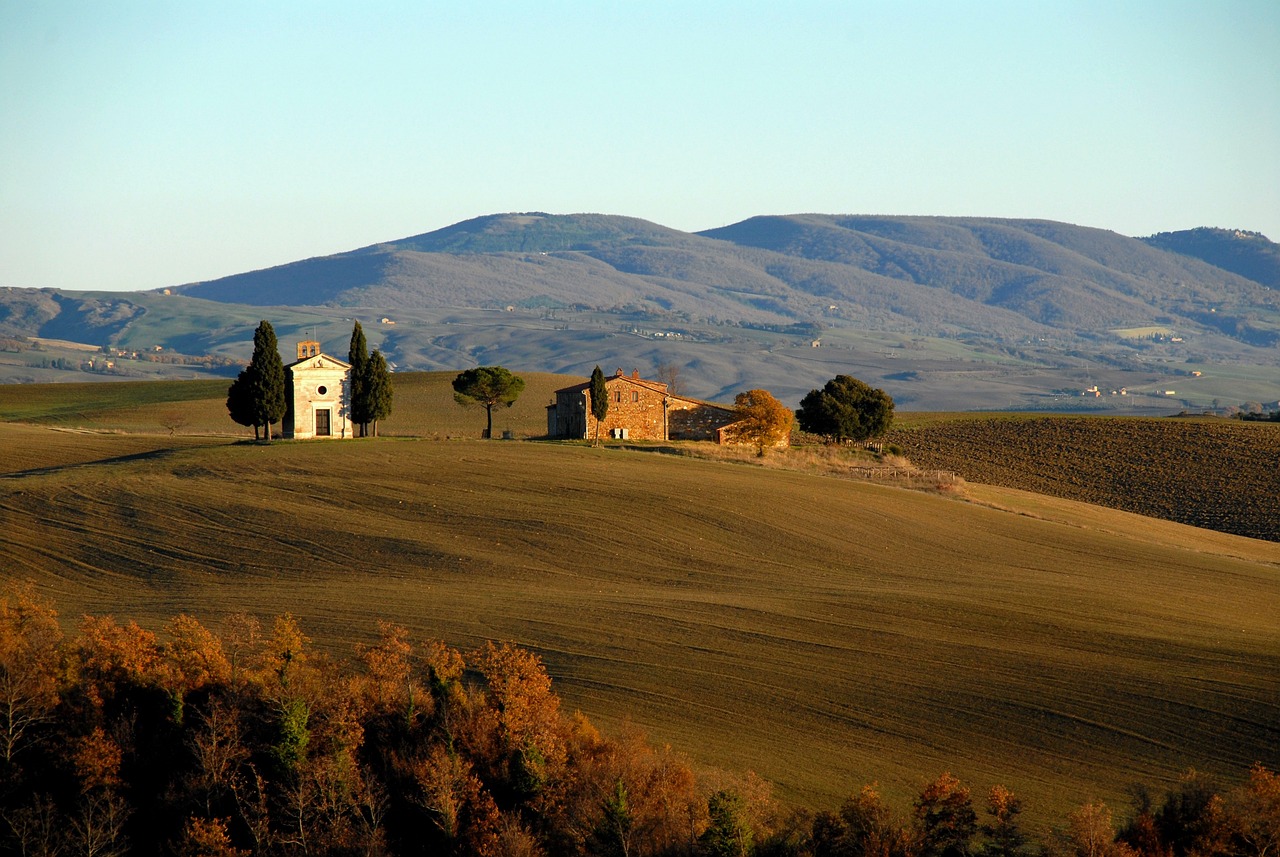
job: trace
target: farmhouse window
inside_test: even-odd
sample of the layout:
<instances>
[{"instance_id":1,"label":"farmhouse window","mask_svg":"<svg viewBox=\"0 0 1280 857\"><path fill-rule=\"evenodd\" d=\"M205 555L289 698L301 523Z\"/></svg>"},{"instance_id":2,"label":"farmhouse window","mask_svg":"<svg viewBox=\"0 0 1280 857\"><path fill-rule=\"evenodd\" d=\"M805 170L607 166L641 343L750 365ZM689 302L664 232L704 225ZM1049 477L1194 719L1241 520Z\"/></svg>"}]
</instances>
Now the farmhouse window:
<instances>
[{"instance_id":1,"label":"farmhouse window","mask_svg":"<svg viewBox=\"0 0 1280 857\"><path fill-rule=\"evenodd\" d=\"M622 399L622 392L623 391L619 390L615 392L615 403L621 403Z\"/></svg>"},{"instance_id":2,"label":"farmhouse window","mask_svg":"<svg viewBox=\"0 0 1280 857\"><path fill-rule=\"evenodd\" d=\"M639 391L632 391L632 402L635 403L639 402Z\"/></svg>"}]
</instances>

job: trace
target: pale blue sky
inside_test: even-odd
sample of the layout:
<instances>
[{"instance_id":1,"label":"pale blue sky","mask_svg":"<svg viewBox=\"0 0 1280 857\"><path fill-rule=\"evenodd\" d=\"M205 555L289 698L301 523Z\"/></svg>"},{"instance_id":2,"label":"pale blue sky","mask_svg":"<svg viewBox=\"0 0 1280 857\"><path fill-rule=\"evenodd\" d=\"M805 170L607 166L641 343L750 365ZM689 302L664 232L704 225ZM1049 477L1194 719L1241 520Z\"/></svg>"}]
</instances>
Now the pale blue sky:
<instances>
[{"instance_id":1,"label":"pale blue sky","mask_svg":"<svg viewBox=\"0 0 1280 857\"><path fill-rule=\"evenodd\" d=\"M1205 225L1252 229L1280 242L1280 4L1270 0L1178 2L612 2L404 3L136 2L0 2L0 285L136 290L203 280L430 231L470 217L504 211L597 212L634 216L694 232L756 215L801 212L1038 217L1141 235Z\"/></svg>"}]
</instances>

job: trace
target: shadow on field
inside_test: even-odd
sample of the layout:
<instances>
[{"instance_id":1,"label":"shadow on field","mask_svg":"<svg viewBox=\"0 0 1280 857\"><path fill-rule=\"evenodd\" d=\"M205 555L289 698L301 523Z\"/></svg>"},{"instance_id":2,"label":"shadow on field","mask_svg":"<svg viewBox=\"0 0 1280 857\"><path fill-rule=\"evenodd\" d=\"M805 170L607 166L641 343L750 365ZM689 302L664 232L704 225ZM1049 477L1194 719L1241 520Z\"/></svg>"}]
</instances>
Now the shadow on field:
<instances>
[{"instance_id":1,"label":"shadow on field","mask_svg":"<svg viewBox=\"0 0 1280 857\"><path fill-rule=\"evenodd\" d=\"M6 479L10 480L72 471L82 468L98 466L106 466L133 462L164 459L173 455L180 450L173 448L160 449L88 461L28 469L4 474L0 474L0 479Z\"/></svg>"}]
</instances>

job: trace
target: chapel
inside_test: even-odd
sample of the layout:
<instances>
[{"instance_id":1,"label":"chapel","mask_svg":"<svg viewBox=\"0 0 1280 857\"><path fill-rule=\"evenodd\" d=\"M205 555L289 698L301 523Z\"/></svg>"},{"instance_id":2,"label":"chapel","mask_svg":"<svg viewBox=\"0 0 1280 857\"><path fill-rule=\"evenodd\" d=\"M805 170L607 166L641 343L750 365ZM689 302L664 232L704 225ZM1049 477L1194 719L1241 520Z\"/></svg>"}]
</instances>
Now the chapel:
<instances>
[{"instance_id":1,"label":"chapel","mask_svg":"<svg viewBox=\"0 0 1280 857\"><path fill-rule=\"evenodd\" d=\"M311 439L315 438L346 439L354 437L354 426L350 419L350 365L322 352L318 341L306 340L297 343L297 360L286 366L286 413L282 422L283 437L291 439Z\"/></svg>"}]
</instances>

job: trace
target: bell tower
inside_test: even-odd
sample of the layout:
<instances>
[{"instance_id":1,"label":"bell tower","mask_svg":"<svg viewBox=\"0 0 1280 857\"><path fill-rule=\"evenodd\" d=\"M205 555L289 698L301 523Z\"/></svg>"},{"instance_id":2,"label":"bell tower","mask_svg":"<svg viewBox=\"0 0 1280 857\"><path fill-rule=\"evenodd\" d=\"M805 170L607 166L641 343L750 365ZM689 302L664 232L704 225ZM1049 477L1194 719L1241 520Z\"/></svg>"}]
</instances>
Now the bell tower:
<instances>
[{"instance_id":1,"label":"bell tower","mask_svg":"<svg viewBox=\"0 0 1280 857\"><path fill-rule=\"evenodd\" d=\"M313 340L306 340L297 342L297 359L301 360L316 356L320 354L320 342Z\"/></svg>"}]
</instances>

